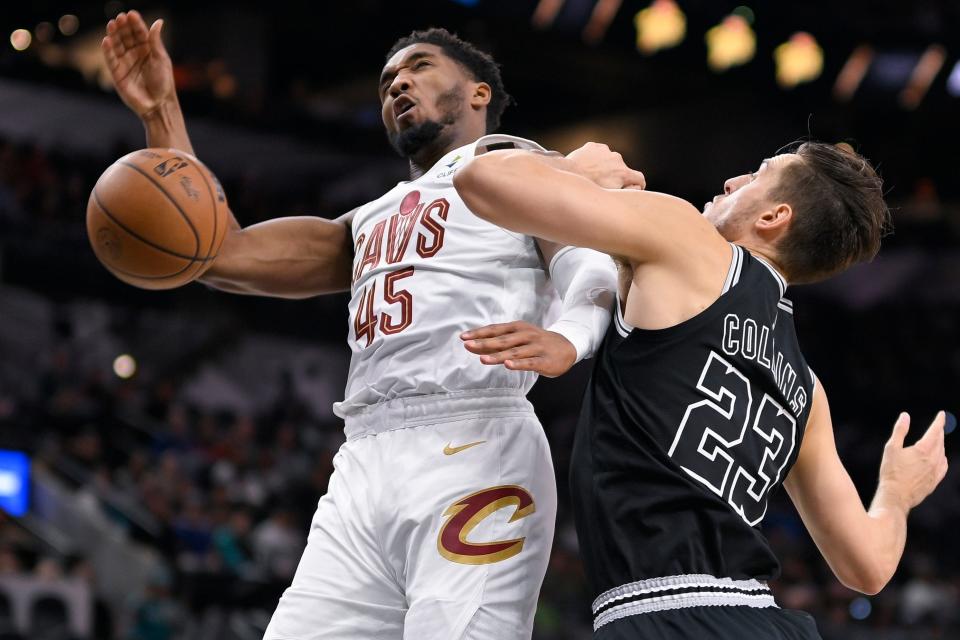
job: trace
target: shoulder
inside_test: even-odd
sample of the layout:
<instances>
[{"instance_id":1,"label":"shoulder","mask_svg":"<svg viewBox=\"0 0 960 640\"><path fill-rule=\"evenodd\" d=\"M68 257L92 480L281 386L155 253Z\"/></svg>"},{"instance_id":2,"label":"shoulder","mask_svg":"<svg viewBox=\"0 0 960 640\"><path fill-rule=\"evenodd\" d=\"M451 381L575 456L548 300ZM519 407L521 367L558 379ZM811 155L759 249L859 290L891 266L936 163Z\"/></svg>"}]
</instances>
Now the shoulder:
<instances>
[{"instance_id":1,"label":"shoulder","mask_svg":"<svg viewBox=\"0 0 960 640\"><path fill-rule=\"evenodd\" d=\"M352 228L354 219L356 214L362 207L358 206L344 214L335 219L336 222L343 224L349 229Z\"/></svg>"}]
</instances>

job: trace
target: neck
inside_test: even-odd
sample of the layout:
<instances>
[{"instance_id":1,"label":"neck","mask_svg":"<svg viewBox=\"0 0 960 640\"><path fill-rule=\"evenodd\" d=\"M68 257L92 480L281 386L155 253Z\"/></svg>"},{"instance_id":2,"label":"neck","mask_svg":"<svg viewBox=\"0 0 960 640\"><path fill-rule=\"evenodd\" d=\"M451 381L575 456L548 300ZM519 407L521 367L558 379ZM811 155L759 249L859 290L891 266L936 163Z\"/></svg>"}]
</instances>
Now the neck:
<instances>
[{"instance_id":1,"label":"neck","mask_svg":"<svg viewBox=\"0 0 960 640\"><path fill-rule=\"evenodd\" d=\"M779 261L774 251L768 247L749 246L745 244L743 246L752 254L761 258L775 268L784 278L789 284L789 280L785 270Z\"/></svg>"},{"instance_id":2,"label":"neck","mask_svg":"<svg viewBox=\"0 0 960 640\"><path fill-rule=\"evenodd\" d=\"M409 157L410 171L410 176L412 180L420 177L441 159L445 155L453 150L471 143L475 141L486 134L485 123L471 124L460 127L451 132L451 137L442 136L437 140L437 144L424 149L413 156Z\"/></svg>"}]
</instances>

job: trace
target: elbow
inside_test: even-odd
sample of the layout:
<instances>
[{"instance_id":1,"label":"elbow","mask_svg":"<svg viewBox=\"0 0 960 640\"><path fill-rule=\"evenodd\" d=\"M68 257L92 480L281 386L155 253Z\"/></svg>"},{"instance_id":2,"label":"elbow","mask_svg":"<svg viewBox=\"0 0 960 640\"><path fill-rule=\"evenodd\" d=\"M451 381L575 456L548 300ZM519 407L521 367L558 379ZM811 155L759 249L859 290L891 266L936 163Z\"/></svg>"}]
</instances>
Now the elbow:
<instances>
[{"instance_id":1,"label":"elbow","mask_svg":"<svg viewBox=\"0 0 960 640\"><path fill-rule=\"evenodd\" d=\"M495 172L490 165L489 158L480 157L473 160L458 170L452 178L453 185L464 200L468 201L476 198L484 192L485 185L489 184L491 175Z\"/></svg>"},{"instance_id":2,"label":"elbow","mask_svg":"<svg viewBox=\"0 0 960 640\"><path fill-rule=\"evenodd\" d=\"M838 573L837 577L843 585L853 590L868 596L873 596L879 593L888 583L892 577L893 571L887 571L878 566L868 566L856 571L850 571L843 575Z\"/></svg>"}]
</instances>

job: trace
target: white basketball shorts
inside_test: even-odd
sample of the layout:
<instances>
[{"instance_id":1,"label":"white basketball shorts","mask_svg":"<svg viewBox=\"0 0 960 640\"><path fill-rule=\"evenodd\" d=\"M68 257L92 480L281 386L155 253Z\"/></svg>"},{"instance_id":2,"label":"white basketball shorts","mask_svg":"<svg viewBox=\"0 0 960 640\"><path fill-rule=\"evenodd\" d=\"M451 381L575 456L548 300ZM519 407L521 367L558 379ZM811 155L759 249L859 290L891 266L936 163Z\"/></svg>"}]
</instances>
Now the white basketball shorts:
<instances>
[{"instance_id":1,"label":"white basketball shorts","mask_svg":"<svg viewBox=\"0 0 960 640\"><path fill-rule=\"evenodd\" d=\"M545 435L522 391L487 390L396 399L364 410L346 420L346 441L335 457L327 494L319 502L303 556L291 586L285 591L267 629L264 640L528 640L532 635L533 618L551 547L556 513L556 492L554 472Z\"/></svg>"}]
</instances>

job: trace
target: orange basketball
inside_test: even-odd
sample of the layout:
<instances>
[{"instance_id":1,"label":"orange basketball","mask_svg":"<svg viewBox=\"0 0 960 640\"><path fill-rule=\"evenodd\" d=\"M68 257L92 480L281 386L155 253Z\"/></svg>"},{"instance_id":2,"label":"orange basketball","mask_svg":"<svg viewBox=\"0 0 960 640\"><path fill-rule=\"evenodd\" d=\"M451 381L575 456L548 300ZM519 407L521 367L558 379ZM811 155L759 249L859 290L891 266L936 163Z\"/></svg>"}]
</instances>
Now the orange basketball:
<instances>
[{"instance_id":1,"label":"orange basketball","mask_svg":"<svg viewBox=\"0 0 960 640\"><path fill-rule=\"evenodd\" d=\"M225 194L217 178L193 155L174 149L149 148L133 152L117 160L99 178L88 201L86 221L89 240L97 257L104 266L120 280L144 289L169 289L188 283L200 276L216 257L226 232L229 215Z\"/></svg>"}]
</instances>

